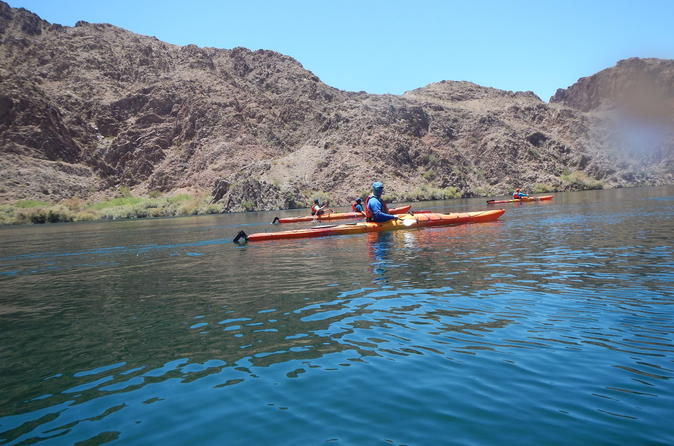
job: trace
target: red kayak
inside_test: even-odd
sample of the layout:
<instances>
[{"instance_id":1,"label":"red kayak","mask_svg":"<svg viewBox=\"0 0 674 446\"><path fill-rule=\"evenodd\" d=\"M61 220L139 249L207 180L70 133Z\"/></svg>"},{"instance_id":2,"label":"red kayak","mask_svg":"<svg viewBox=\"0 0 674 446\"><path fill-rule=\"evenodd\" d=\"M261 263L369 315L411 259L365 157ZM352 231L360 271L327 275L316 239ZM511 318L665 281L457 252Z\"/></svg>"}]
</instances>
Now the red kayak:
<instances>
[{"instance_id":1,"label":"red kayak","mask_svg":"<svg viewBox=\"0 0 674 446\"><path fill-rule=\"evenodd\" d=\"M357 212L337 213L331 212L333 213L327 213L320 216L313 216L293 217L283 218L275 217L272 223L293 223L313 221L328 221L341 219L360 218L364 218L365 214L362 212ZM411 209L411 205L390 209L388 213L395 214L402 214L407 212Z\"/></svg>"},{"instance_id":2,"label":"red kayak","mask_svg":"<svg viewBox=\"0 0 674 446\"><path fill-rule=\"evenodd\" d=\"M485 211L447 214L429 213L411 215L407 214L401 215L400 219L392 220L383 223L367 222L344 224L326 225L303 229L258 233L247 235L244 231L240 231L234 239L234 243L241 243L258 241L317 237L375 232L417 228L422 227L445 226L469 223L478 223L495 221L506 211L502 209L494 209Z\"/></svg>"},{"instance_id":3,"label":"red kayak","mask_svg":"<svg viewBox=\"0 0 674 446\"><path fill-rule=\"evenodd\" d=\"M524 197L520 199L498 200L487 200L487 204L492 204L513 203L520 202L543 201L550 200L554 197L551 195L545 195L547 196L529 197Z\"/></svg>"}]
</instances>

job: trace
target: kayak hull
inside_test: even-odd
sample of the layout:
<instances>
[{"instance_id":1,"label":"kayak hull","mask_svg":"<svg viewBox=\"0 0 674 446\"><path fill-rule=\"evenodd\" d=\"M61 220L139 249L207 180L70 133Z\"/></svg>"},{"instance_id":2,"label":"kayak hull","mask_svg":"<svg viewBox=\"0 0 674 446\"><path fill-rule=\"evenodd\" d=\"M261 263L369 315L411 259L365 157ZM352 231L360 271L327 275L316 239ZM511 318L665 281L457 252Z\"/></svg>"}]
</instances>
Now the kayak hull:
<instances>
[{"instance_id":1,"label":"kayak hull","mask_svg":"<svg viewBox=\"0 0 674 446\"><path fill-rule=\"evenodd\" d=\"M330 213L319 216L308 216L298 217L278 218L274 219L274 222L283 223L293 223L313 221L317 220L320 221L329 221L341 219L360 218L364 218L364 213L360 212L348 212L346 213ZM401 214L409 212L411 205L391 209L388 211L392 214Z\"/></svg>"},{"instance_id":2,"label":"kayak hull","mask_svg":"<svg viewBox=\"0 0 674 446\"><path fill-rule=\"evenodd\" d=\"M525 197L520 199L498 200L487 200L487 204L492 204L515 203L520 202L543 201L550 200L554 197L551 194L546 196L530 197Z\"/></svg>"},{"instance_id":3,"label":"kayak hull","mask_svg":"<svg viewBox=\"0 0 674 446\"><path fill-rule=\"evenodd\" d=\"M392 220L383 223L363 222L349 224L329 225L303 229L261 233L247 235L241 231L235 239L235 243L241 238L251 242L259 241L306 238L388 231L421 227L446 226L459 224L489 222L497 220L506 211L502 209L495 209L486 211L448 214L431 213L417 214L401 214L401 220ZM413 220L413 224L405 224L408 220Z\"/></svg>"}]
</instances>

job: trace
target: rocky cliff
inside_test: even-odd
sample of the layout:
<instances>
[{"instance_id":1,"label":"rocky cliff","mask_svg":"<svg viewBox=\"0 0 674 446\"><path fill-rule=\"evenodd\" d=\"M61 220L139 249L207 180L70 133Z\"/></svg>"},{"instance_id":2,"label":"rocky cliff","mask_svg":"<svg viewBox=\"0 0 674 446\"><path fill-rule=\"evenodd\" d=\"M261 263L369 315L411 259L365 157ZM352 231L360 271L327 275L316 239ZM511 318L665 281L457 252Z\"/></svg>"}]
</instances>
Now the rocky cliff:
<instances>
[{"instance_id":1,"label":"rocky cliff","mask_svg":"<svg viewBox=\"0 0 674 446\"><path fill-rule=\"evenodd\" d=\"M643 111L643 107L647 107L662 114L671 113L674 109L674 60L630 58L618 62L616 66L604 70L591 76L579 79L575 84L565 89L560 89L550 98L550 102L562 104L586 112L595 110L620 108L628 111L635 112Z\"/></svg>"},{"instance_id":2,"label":"rocky cliff","mask_svg":"<svg viewBox=\"0 0 674 446\"><path fill-rule=\"evenodd\" d=\"M672 138L646 162L632 152L614 150L601 114L594 112L594 98L583 102L573 88L557 94L549 105L530 92L508 92L464 82L441 81L397 96L347 92L330 87L289 56L263 50L199 48L193 45L178 47L106 24L77 23L73 28L51 24L25 10L0 5L0 200L31 198L54 200L71 197L88 198L113 194L122 185L137 192L208 191L223 210L268 209L304 206L312 196L329 197L333 204L346 204L352 197L364 193L374 179L385 182L387 192L398 199L439 198L455 194L470 196L505 193L516 185L550 191L597 186L612 187L672 183Z\"/></svg>"},{"instance_id":3,"label":"rocky cliff","mask_svg":"<svg viewBox=\"0 0 674 446\"><path fill-rule=\"evenodd\" d=\"M575 84L566 89L558 89L556 93L550 100L551 104L560 104L586 112L599 119L594 128L601 135L597 140L599 145L629 161L633 167L639 165L653 173L658 177L670 182L674 171L674 156L672 156L674 143L674 60L630 58L620 61L616 65L591 76L579 79ZM630 179L630 172L625 170L623 176Z\"/></svg>"}]
</instances>

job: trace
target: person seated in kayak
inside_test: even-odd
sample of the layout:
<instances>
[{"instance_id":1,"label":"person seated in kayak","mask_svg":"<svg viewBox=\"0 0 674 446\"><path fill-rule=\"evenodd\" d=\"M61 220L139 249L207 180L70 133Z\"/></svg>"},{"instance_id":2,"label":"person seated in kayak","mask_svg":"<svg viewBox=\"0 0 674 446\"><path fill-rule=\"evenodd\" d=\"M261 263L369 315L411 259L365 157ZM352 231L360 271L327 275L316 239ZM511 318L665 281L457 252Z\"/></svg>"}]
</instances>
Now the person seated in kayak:
<instances>
[{"instance_id":1,"label":"person seated in kayak","mask_svg":"<svg viewBox=\"0 0 674 446\"><path fill-rule=\"evenodd\" d=\"M530 196L527 194L522 193L520 188L517 188L513 194L513 198L515 199L519 199Z\"/></svg>"},{"instance_id":2,"label":"person seated in kayak","mask_svg":"<svg viewBox=\"0 0 674 446\"><path fill-rule=\"evenodd\" d=\"M311 215L314 216L321 216L325 214L327 212L331 212L331 210L327 208L327 205L325 205L321 206L320 201L319 199L314 199L314 204L311 208Z\"/></svg>"},{"instance_id":3,"label":"person seated in kayak","mask_svg":"<svg viewBox=\"0 0 674 446\"><path fill-rule=\"evenodd\" d=\"M364 209L362 204L362 200L361 198L357 198L353 204L352 202L352 211L355 212L364 212Z\"/></svg>"},{"instance_id":4,"label":"person seated in kayak","mask_svg":"<svg viewBox=\"0 0 674 446\"><path fill-rule=\"evenodd\" d=\"M373 193L366 199L365 208L366 220L369 222L385 222L394 219L398 219L398 217L389 213L388 207L381 197L383 190L383 184L380 182L373 182L372 189Z\"/></svg>"}]
</instances>

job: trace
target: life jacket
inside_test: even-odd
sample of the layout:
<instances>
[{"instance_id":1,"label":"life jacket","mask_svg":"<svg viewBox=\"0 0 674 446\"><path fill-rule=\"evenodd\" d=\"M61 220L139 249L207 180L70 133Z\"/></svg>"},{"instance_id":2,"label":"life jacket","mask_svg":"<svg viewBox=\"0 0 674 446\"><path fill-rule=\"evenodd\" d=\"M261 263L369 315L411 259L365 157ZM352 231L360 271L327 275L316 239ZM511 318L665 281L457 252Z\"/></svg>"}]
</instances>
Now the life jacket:
<instances>
[{"instance_id":1,"label":"life jacket","mask_svg":"<svg viewBox=\"0 0 674 446\"><path fill-rule=\"evenodd\" d=\"M371 195L366 198L364 206L364 210L366 217L366 221L370 222L373 221L374 216L372 212L369 207L369 200L374 196L372 195ZM381 211L385 213L389 213L388 207L387 206L385 202L381 198L377 198L380 202L382 205Z\"/></svg>"},{"instance_id":2,"label":"life jacket","mask_svg":"<svg viewBox=\"0 0 674 446\"><path fill-rule=\"evenodd\" d=\"M519 199L520 197L520 192L515 191L513 194L513 198L515 199Z\"/></svg>"}]
</instances>

